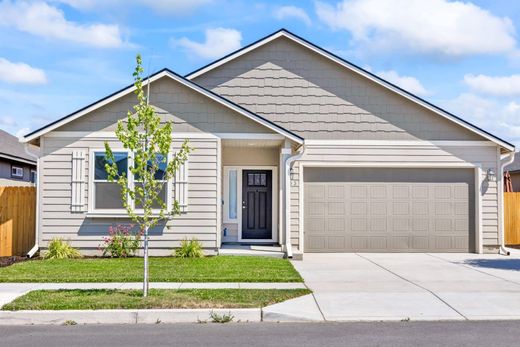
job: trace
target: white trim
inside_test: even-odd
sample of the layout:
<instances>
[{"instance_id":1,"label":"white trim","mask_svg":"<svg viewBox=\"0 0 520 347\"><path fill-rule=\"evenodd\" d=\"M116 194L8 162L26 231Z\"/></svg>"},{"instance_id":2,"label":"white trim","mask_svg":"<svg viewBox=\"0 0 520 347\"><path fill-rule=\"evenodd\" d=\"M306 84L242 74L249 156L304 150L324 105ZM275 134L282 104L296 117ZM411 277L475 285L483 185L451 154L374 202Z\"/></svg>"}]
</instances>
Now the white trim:
<instances>
[{"instance_id":1,"label":"white trim","mask_svg":"<svg viewBox=\"0 0 520 347\"><path fill-rule=\"evenodd\" d=\"M216 220L217 224L216 225L216 247L220 249L222 242L222 143L220 139L217 139L217 154L216 152L217 160L217 179L216 186L217 184L216 205L216 209L217 213Z\"/></svg>"},{"instance_id":2,"label":"white trim","mask_svg":"<svg viewBox=\"0 0 520 347\"><path fill-rule=\"evenodd\" d=\"M240 170L234 167L224 166L223 187L223 195L222 199L223 203L222 202L223 208L223 223L230 224L238 224L239 221L238 216L239 203L238 190L238 178ZM237 183L236 181L237 186L236 207L236 219L230 219L229 216L229 175L230 171L235 171L237 176L236 177Z\"/></svg>"},{"instance_id":3,"label":"white trim","mask_svg":"<svg viewBox=\"0 0 520 347\"><path fill-rule=\"evenodd\" d=\"M312 161L307 161L303 158L304 166L313 167L355 167L378 168L474 168L478 165L471 163L464 162L456 163L445 163L441 162L435 163L418 163L396 162L334 162Z\"/></svg>"},{"instance_id":4,"label":"white trim","mask_svg":"<svg viewBox=\"0 0 520 347\"><path fill-rule=\"evenodd\" d=\"M222 139L234 139L257 140L283 140L286 138L285 137L279 134L267 133L215 133L216 136Z\"/></svg>"},{"instance_id":5,"label":"white trim","mask_svg":"<svg viewBox=\"0 0 520 347\"><path fill-rule=\"evenodd\" d=\"M278 198L275 194L278 194L278 168L275 166L224 166L224 171L237 170L237 220L224 223L237 224L238 234L238 242L254 243L255 242L278 242ZM271 177L272 183L272 237L269 239L248 239L242 238L242 176L243 170L270 170L272 173ZM224 179L224 191L228 190L227 186L228 182Z\"/></svg>"},{"instance_id":6,"label":"white trim","mask_svg":"<svg viewBox=\"0 0 520 347\"><path fill-rule=\"evenodd\" d=\"M10 154L0 153L0 158L4 158L10 160L20 162L26 164L28 164L32 166L36 166L36 162L14 156L8 155Z\"/></svg>"},{"instance_id":7,"label":"white trim","mask_svg":"<svg viewBox=\"0 0 520 347\"><path fill-rule=\"evenodd\" d=\"M284 154L288 155L292 154L292 149L290 148L282 148L281 150L281 154L284 155Z\"/></svg>"},{"instance_id":8,"label":"white trim","mask_svg":"<svg viewBox=\"0 0 520 347\"><path fill-rule=\"evenodd\" d=\"M117 138L115 131L57 131L53 131L49 133L44 135L45 137L60 138ZM188 137L195 139L214 139L218 138L215 134L199 132L172 132L172 139L184 139Z\"/></svg>"},{"instance_id":9,"label":"white trim","mask_svg":"<svg viewBox=\"0 0 520 347\"><path fill-rule=\"evenodd\" d=\"M159 73L149 79L143 81L143 87L163 77L168 77L197 92L258 123L273 131L282 135L298 143L303 143L302 139L288 131L229 101L203 88L184 78L174 74L167 70ZM48 126L29 136L23 138L22 142L29 142L61 126L81 117L126 95L134 91L136 86L130 86L110 97L96 103L57 122Z\"/></svg>"},{"instance_id":10,"label":"white trim","mask_svg":"<svg viewBox=\"0 0 520 347\"><path fill-rule=\"evenodd\" d=\"M482 199L480 190L480 186L482 178L482 171L480 163L473 164L469 164L462 166L454 166L450 163L446 164L439 163L434 165L430 164L424 165L419 165L419 163L382 163L390 165L373 165L362 163L358 163L362 165L351 165L356 163L338 163L341 165L334 165L333 167L343 167L390 168L444 168L467 169L473 168L475 173L475 191L476 195L475 208L475 215L477 219L475 225L475 253L482 253L483 242L482 229ZM299 197L299 209L300 213L299 220L299 245L301 245L301 252L304 252L304 202L303 187L304 183L303 176L305 171L305 167L330 167L332 166L325 162L311 162L302 160L299 164L300 171L299 174L300 178Z\"/></svg>"},{"instance_id":11,"label":"white trim","mask_svg":"<svg viewBox=\"0 0 520 347\"><path fill-rule=\"evenodd\" d=\"M475 230L475 252L479 254L483 254L483 245L482 222L482 195L481 191L482 179L482 168L479 164L475 169Z\"/></svg>"},{"instance_id":12,"label":"white trim","mask_svg":"<svg viewBox=\"0 0 520 347\"><path fill-rule=\"evenodd\" d=\"M400 140L305 140L305 144L310 147L333 146L367 146L371 147L376 146L416 146L439 147L472 147L495 146L497 145L490 141L442 141Z\"/></svg>"},{"instance_id":13,"label":"white trim","mask_svg":"<svg viewBox=\"0 0 520 347\"><path fill-rule=\"evenodd\" d=\"M304 218L304 211L303 207L304 195L304 169L301 160L298 165L299 167L299 183L298 181L299 187L298 186L299 195L298 208L299 216L298 220L299 226L299 238L298 249L300 253L304 253L304 236L303 232Z\"/></svg>"},{"instance_id":14,"label":"white trim","mask_svg":"<svg viewBox=\"0 0 520 347\"><path fill-rule=\"evenodd\" d=\"M254 140L282 140L286 138L283 135L271 133L216 133L194 132L173 132L171 136L175 139L183 139L187 138L198 139L234 139L241 140L239 139ZM62 138L117 138L115 131L98 131L94 132L84 131L53 131L44 135L45 137Z\"/></svg>"},{"instance_id":15,"label":"white trim","mask_svg":"<svg viewBox=\"0 0 520 347\"><path fill-rule=\"evenodd\" d=\"M194 72L186 76L187 79L193 79L213 69L239 57L280 37L284 37L296 42L320 55L325 57L350 70L396 93L453 122L501 146L510 151L514 151L515 147L490 135L478 128L457 118L450 114L429 104L423 100L398 88L382 79L378 78L367 72L319 48L284 30L282 30L244 49L238 51L221 60L209 65L202 69Z\"/></svg>"}]
</instances>

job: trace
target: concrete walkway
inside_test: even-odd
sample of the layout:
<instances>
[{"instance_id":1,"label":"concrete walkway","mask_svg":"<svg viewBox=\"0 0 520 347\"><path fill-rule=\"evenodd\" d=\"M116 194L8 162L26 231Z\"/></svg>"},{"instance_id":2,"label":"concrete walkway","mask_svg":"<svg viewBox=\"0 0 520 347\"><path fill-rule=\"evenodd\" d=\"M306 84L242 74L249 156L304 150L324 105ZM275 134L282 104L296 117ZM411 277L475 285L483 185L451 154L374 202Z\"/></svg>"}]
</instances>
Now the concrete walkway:
<instances>
[{"instance_id":1,"label":"concrete walkway","mask_svg":"<svg viewBox=\"0 0 520 347\"><path fill-rule=\"evenodd\" d=\"M303 261L294 261L293 264L303 277L309 288L313 290L314 301L307 300L308 316L312 316L319 320L315 313L317 309L321 312L324 320L332 321L425 320L473 320L520 319L520 257L516 255L511 256L464 254L354 254L306 254ZM303 309L301 304L295 304L293 308ZM291 300L278 305L291 305Z\"/></svg>"},{"instance_id":2,"label":"concrete walkway","mask_svg":"<svg viewBox=\"0 0 520 347\"><path fill-rule=\"evenodd\" d=\"M25 294L30 291L39 290L78 289L142 289L142 283L138 282L132 283L127 283L115 282L113 283L0 283L0 308L4 305ZM233 282L229 283L209 282L202 283L182 282L155 282L150 284L150 288L157 289L301 289L307 287L302 283L255 283Z\"/></svg>"}]
</instances>

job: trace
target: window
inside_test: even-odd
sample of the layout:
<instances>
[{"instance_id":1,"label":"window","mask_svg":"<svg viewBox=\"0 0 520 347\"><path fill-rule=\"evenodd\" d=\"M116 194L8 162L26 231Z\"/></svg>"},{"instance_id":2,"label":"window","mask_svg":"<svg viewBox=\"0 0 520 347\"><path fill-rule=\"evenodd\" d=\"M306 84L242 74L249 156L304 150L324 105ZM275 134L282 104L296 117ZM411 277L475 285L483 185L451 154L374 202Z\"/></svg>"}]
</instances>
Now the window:
<instances>
[{"instance_id":1,"label":"window","mask_svg":"<svg viewBox=\"0 0 520 347\"><path fill-rule=\"evenodd\" d=\"M16 178L23 178L24 174L24 172L23 168L15 166L12 166L11 169L11 177Z\"/></svg>"},{"instance_id":2,"label":"window","mask_svg":"<svg viewBox=\"0 0 520 347\"><path fill-rule=\"evenodd\" d=\"M167 166L167 159L162 155L158 153L156 156L157 163L156 161L157 169L154 178L159 181L163 183L162 189L159 193L159 197L163 202L167 202L167 181L163 179L165 175L165 173ZM134 178L134 185L143 187L139 177L136 175ZM152 208L160 209L161 208L160 204L155 200ZM136 201L135 207L138 209L142 208L140 201ZM148 167L152 167L152 163L150 160L148 163Z\"/></svg>"},{"instance_id":3,"label":"window","mask_svg":"<svg viewBox=\"0 0 520 347\"><path fill-rule=\"evenodd\" d=\"M37 179L37 172L35 170L31 170L31 174L30 179L31 183L36 183Z\"/></svg>"},{"instance_id":4,"label":"window","mask_svg":"<svg viewBox=\"0 0 520 347\"><path fill-rule=\"evenodd\" d=\"M99 210L107 210L122 209L124 208L121 197L121 189L117 182L108 182L108 174L105 168L105 164L109 163L107 158L105 152L94 152L94 179L93 183L94 195L94 209ZM125 152L113 152L114 157L118 170L118 175L128 175L128 154Z\"/></svg>"},{"instance_id":5,"label":"window","mask_svg":"<svg viewBox=\"0 0 520 347\"><path fill-rule=\"evenodd\" d=\"M229 220L236 220L237 218L237 170L230 170L229 173L229 178L228 182L229 186L228 193L228 216Z\"/></svg>"},{"instance_id":6,"label":"window","mask_svg":"<svg viewBox=\"0 0 520 347\"><path fill-rule=\"evenodd\" d=\"M265 187L267 183L266 176L266 174L264 173L249 173L247 178L248 182L247 181L248 186L261 186Z\"/></svg>"},{"instance_id":7,"label":"window","mask_svg":"<svg viewBox=\"0 0 520 347\"><path fill-rule=\"evenodd\" d=\"M119 213L125 209L121 198L122 190L117 182L109 182L107 172L104 166L109 162L104 151L95 151L92 156L94 164L92 177L93 177L91 188L93 190L90 209L93 212L98 211L108 213L112 211ZM131 175L129 169L133 164L132 158L127 151L113 151L114 158L118 169L118 176L125 175L129 176L128 183L131 189L137 186L142 186L141 178L137 175ZM155 174L155 179L163 183L162 189L159 193L159 198L168 204L168 182L164 179L167 166L167 158L157 153L157 162L156 164L158 168ZM133 207L137 210L143 209L140 199L136 199L133 203ZM156 201L152 207L157 210L161 208L160 204ZM149 162L147 166L151 167L153 163Z\"/></svg>"}]
</instances>

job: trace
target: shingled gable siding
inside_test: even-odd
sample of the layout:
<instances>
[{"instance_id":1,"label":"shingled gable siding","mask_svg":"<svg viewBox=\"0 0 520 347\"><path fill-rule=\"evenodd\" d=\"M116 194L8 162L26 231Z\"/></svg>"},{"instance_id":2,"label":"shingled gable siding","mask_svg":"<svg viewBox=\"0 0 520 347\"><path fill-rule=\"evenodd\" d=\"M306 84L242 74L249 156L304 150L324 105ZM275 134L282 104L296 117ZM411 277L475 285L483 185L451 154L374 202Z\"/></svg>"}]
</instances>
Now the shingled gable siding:
<instances>
[{"instance_id":1,"label":"shingled gable siding","mask_svg":"<svg viewBox=\"0 0 520 347\"><path fill-rule=\"evenodd\" d=\"M151 104L160 110L162 117L175 121L174 132L183 132L190 141L190 145L195 149L190 156L189 173L188 212L153 230L150 243L152 255L169 255L183 238L197 238L209 252L219 246L217 234L220 229L217 223L218 203L217 192L220 139L214 138L201 138L200 132L245 132L266 133L267 129L226 108L183 88L174 81L160 80L152 84ZM123 117L135 102L135 96L132 94L103 107L44 136L42 142L42 155L40 195L40 246L45 249L47 244L52 238L59 237L70 241L73 246L80 248L85 254L99 254L98 248L110 225L129 222L128 220L116 218L92 218L83 213L71 213L71 206L72 153L76 150L83 150L88 154L94 149L103 148L106 139L114 149L122 145L114 138L101 138L94 133L101 131L113 131L117 120ZM77 131L79 135L86 131L92 136L78 137L60 137L60 131ZM85 166L87 183L89 178L90 156L87 156ZM88 184L85 184L85 205L89 197ZM183 139L175 140L174 150L180 146ZM174 188L172 183L170 189Z\"/></svg>"},{"instance_id":2,"label":"shingled gable siding","mask_svg":"<svg viewBox=\"0 0 520 347\"><path fill-rule=\"evenodd\" d=\"M306 139L370 140L483 141L481 137L341 66L285 38L279 38L193 79L197 83L212 90L302 136ZM414 165L457 163L481 163L484 173L489 168L497 169L498 152L496 147L452 147L430 148L407 146L351 146L314 148L308 144L304 160L332 162L399 163L405 162ZM496 182L489 182L482 197L483 246L498 246L498 199ZM295 164L291 190L291 241L296 248L299 244L300 220L299 215L300 197L298 164Z\"/></svg>"},{"instance_id":3,"label":"shingled gable siding","mask_svg":"<svg viewBox=\"0 0 520 347\"><path fill-rule=\"evenodd\" d=\"M295 132L307 139L352 139L405 140L423 139L428 140L482 140L479 136L406 99L286 38L279 38L193 79L195 82L273 121L287 129Z\"/></svg>"}]
</instances>

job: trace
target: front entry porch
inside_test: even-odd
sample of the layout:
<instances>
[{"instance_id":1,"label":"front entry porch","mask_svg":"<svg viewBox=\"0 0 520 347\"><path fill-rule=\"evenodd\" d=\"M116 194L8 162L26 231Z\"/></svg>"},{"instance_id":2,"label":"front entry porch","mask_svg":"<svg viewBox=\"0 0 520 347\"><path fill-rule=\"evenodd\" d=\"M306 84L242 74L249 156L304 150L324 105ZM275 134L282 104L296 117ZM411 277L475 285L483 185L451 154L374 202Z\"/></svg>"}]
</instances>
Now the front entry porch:
<instances>
[{"instance_id":1,"label":"front entry porch","mask_svg":"<svg viewBox=\"0 0 520 347\"><path fill-rule=\"evenodd\" d=\"M275 246L279 247L281 238L280 232L280 188L282 184L280 174L281 151L284 146L284 140L222 140L222 218L221 241L223 250L230 249L225 245L249 245L245 247L234 247L235 250L252 250L251 245Z\"/></svg>"}]
</instances>

